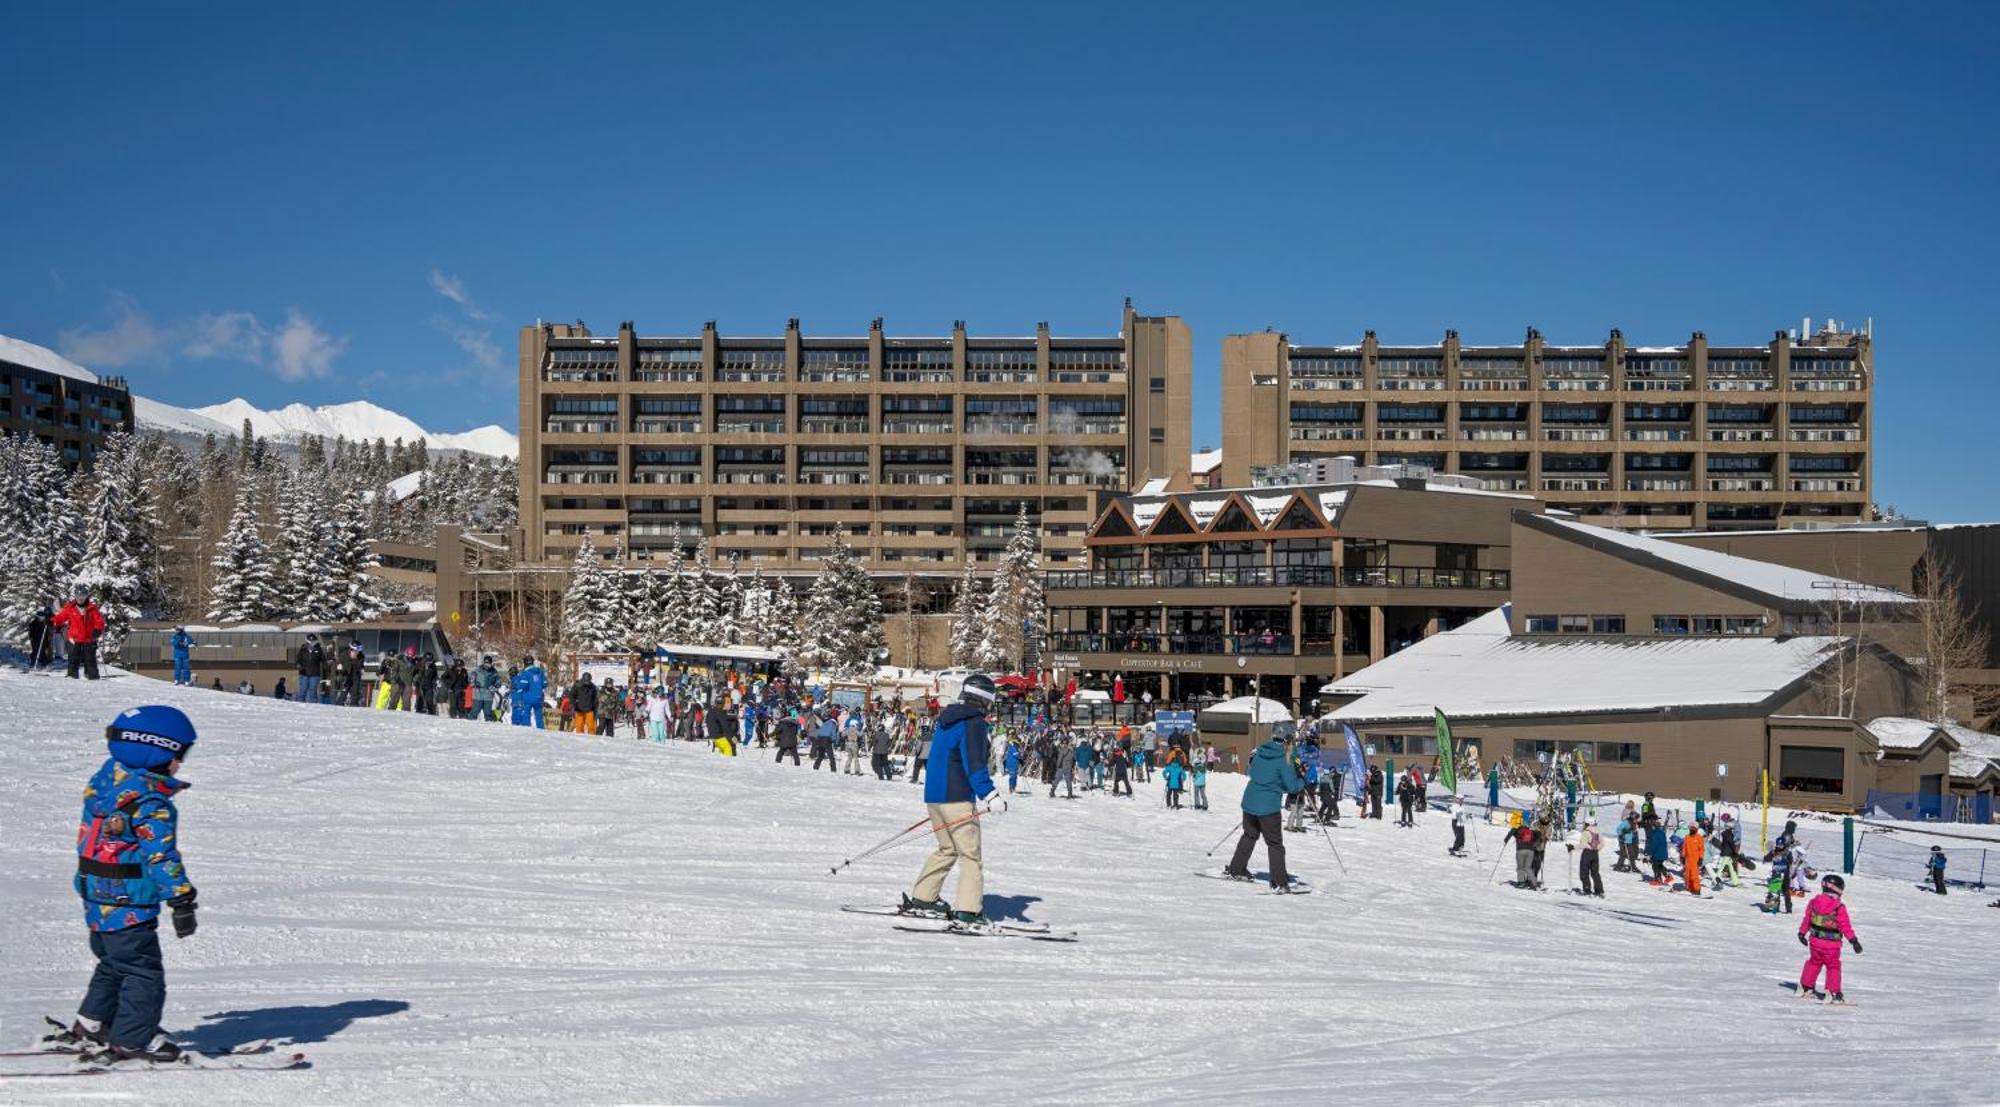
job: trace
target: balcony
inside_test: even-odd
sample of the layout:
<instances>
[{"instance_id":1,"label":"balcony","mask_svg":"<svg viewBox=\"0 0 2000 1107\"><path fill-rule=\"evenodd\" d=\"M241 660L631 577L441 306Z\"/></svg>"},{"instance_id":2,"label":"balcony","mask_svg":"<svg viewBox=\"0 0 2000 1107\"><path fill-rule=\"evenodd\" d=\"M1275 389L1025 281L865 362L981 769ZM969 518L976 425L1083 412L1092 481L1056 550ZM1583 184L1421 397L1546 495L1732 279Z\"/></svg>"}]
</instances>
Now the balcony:
<instances>
[{"instance_id":1,"label":"balcony","mask_svg":"<svg viewBox=\"0 0 2000 1107\"><path fill-rule=\"evenodd\" d=\"M652 466L638 466L633 469L632 483L641 484L696 484L702 482L702 472L697 468L683 468Z\"/></svg>"},{"instance_id":2,"label":"balcony","mask_svg":"<svg viewBox=\"0 0 2000 1107\"><path fill-rule=\"evenodd\" d=\"M783 383L786 379L786 371L781 368L734 368L726 366L716 372L716 381L722 383Z\"/></svg>"},{"instance_id":3,"label":"balcony","mask_svg":"<svg viewBox=\"0 0 2000 1107\"><path fill-rule=\"evenodd\" d=\"M1295 422L1289 428L1289 439L1293 441L1352 441L1361 440L1364 436L1364 427L1356 425L1299 424Z\"/></svg>"},{"instance_id":4,"label":"balcony","mask_svg":"<svg viewBox=\"0 0 2000 1107\"><path fill-rule=\"evenodd\" d=\"M952 434L955 429L954 425L949 419L939 420L904 419L885 418L880 426L883 434Z\"/></svg>"},{"instance_id":5,"label":"balcony","mask_svg":"<svg viewBox=\"0 0 2000 1107\"><path fill-rule=\"evenodd\" d=\"M738 433L784 434L783 419L717 419L714 423L714 434Z\"/></svg>"},{"instance_id":6,"label":"balcony","mask_svg":"<svg viewBox=\"0 0 2000 1107\"><path fill-rule=\"evenodd\" d=\"M1448 431L1443 425L1411 426L1378 424L1376 435L1378 440L1391 441L1445 441L1448 437Z\"/></svg>"},{"instance_id":7,"label":"balcony","mask_svg":"<svg viewBox=\"0 0 2000 1107\"><path fill-rule=\"evenodd\" d=\"M965 474L967 483L979 485L1031 485L1039 482L1039 474L1034 469L968 469Z\"/></svg>"},{"instance_id":8,"label":"balcony","mask_svg":"<svg viewBox=\"0 0 2000 1107\"><path fill-rule=\"evenodd\" d=\"M1301 376L1295 375L1290 378L1290 386L1293 390L1304 391L1359 391L1363 389L1365 381L1358 375L1348 376Z\"/></svg>"},{"instance_id":9,"label":"balcony","mask_svg":"<svg viewBox=\"0 0 2000 1107\"><path fill-rule=\"evenodd\" d=\"M1523 371L1497 374L1484 374L1462 373L1460 381L1460 389L1466 391L1528 391L1530 381Z\"/></svg>"},{"instance_id":10,"label":"balcony","mask_svg":"<svg viewBox=\"0 0 2000 1107\"><path fill-rule=\"evenodd\" d=\"M1551 441L1597 442L1610 440L1610 430L1608 426L1582 426L1576 427L1544 428L1544 439Z\"/></svg>"},{"instance_id":11,"label":"balcony","mask_svg":"<svg viewBox=\"0 0 2000 1107\"><path fill-rule=\"evenodd\" d=\"M1110 471L1095 473L1085 470L1052 468L1049 473L1049 483L1059 485L1111 488L1121 488L1125 484L1123 467Z\"/></svg>"},{"instance_id":12,"label":"balcony","mask_svg":"<svg viewBox=\"0 0 2000 1107\"><path fill-rule=\"evenodd\" d=\"M1384 391L1444 391L1446 383L1442 376L1430 377L1401 376L1385 376L1378 379L1377 389Z\"/></svg>"},{"instance_id":13,"label":"balcony","mask_svg":"<svg viewBox=\"0 0 2000 1107\"><path fill-rule=\"evenodd\" d=\"M965 424L965 434L970 435L999 436L1026 435L1034 435L1039 433L1039 424L1033 420L1025 421L1000 419L968 418Z\"/></svg>"},{"instance_id":14,"label":"balcony","mask_svg":"<svg viewBox=\"0 0 2000 1107\"><path fill-rule=\"evenodd\" d=\"M1810 392L1849 392L1862 390L1863 384L1860 378L1809 378L1801 379L1796 377L1791 380L1791 390Z\"/></svg>"},{"instance_id":15,"label":"balcony","mask_svg":"<svg viewBox=\"0 0 2000 1107\"><path fill-rule=\"evenodd\" d=\"M1625 482L1626 491L1649 492L1666 492L1689 491L1693 490L1693 481L1689 478L1627 478Z\"/></svg>"},{"instance_id":16,"label":"balcony","mask_svg":"<svg viewBox=\"0 0 2000 1107\"><path fill-rule=\"evenodd\" d=\"M1770 477L1759 478L1741 477L1739 478L1710 478L1707 483L1709 492L1770 492L1776 490L1776 481Z\"/></svg>"},{"instance_id":17,"label":"balcony","mask_svg":"<svg viewBox=\"0 0 2000 1107\"><path fill-rule=\"evenodd\" d=\"M870 371L863 367L831 368L820 369L809 366L800 371L799 380L804 383L865 383L871 380Z\"/></svg>"},{"instance_id":18,"label":"balcony","mask_svg":"<svg viewBox=\"0 0 2000 1107\"><path fill-rule=\"evenodd\" d=\"M869 421L865 418L843 418L819 416L801 416L799 429L801 434L867 434L869 429Z\"/></svg>"},{"instance_id":19,"label":"balcony","mask_svg":"<svg viewBox=\"0 0 2000 1107\"><path fill-rule=\"evenodd\" d=\"M1813 478L1802 479L1796 478L1790 479L1790 490L1794 492L1812 493L1817 492L1857 492L1861 490L1861 480L1857 475L1847 477Z\"/></svg>"},{"instance_id":20,"label":"balcony","mask_svg":"<svg viewBox=\"0 0 2000 1107\"><path fill-rule=\"evenodd\" d=\"M1046 649L1074 652L1160 653L1182 655L1241 655L1292 656L1296 640L1289 634L1245 634L1239 635L1162 633L1155 630L1129 630L1103 634L1092 632L1051 632L1046 639Z\"/></svg>"},{"instance_id":21,"label":"balcony","mask_svg":"<svg viewBox=\"0 0 2000 1107\"><path fill-rule=\"evenodd\" d=\"M884 381L894 383L950 384L953 380L952 370L948 366L933 368L904 367L892 365L885 368L883 375Z\"/></svg>"},{"instance_id":22,"label":"balcony","mask_svg":"<svg viewBox=\"0 0 2000 1107\"><path fill-rule=\"evenodd\" d=\"M641 434L700 434L702 425L701 420L696 419L639 418L634 420L634 432Z\"/></svg>"},{"instance_id":23,"label":"balcony","mask_svg":"<svg viewBox=\"0 0 2000 1107\"><path fill-rule=\"evenodd\" d=\"M1575 477L1543 478L1542 487L1543 491L1566 492L1595 492L1608 491L1610 486L1610 478L1606 476L1590 476L1586 477Z\"/></svg>"},{"instance_id":24,"label":"balcony","mask_svg":"<svg viewBox=\"0 0 2000 1107\"><path fill-rule=\"evenodd\" d=\"M633 372L633 379L638 382L655 383L700 383L703 379L703 371L698 368L650 368L642 365Z\"/></svg>"},{"instance_id":25,"label":"balcony","mask_svg":"<svg viewBox=\"0 0 2000 1107\"><path fill-rule=\"evenodd\" d=\"M1776 387L1775 379L1770 377L1717 377L1711 376L1707 383L1710 391L1727 392L1743 392L1774 391Z\"/></svg>"},{"instance_id":26,"label":"balcony","mask_svg":"<svg viewBox=\"0 0 2000 1107\"><path fill-rule=\"evenodd\" d=\"M1511 426L1489 426L1467 427L1462 425L1459 436L1461 440L1478 441L1504 441L1525 440L1529 438L1529 431L1525 425Z\"/></svg>"},{"instance_id":27,"label":"balcony","mask_svg":"<svg viewBox=\"0 0 2000 1107\"><path fill-rule=\"evenodd\" d=\"M1788 431L1788 440L1798 442L1859 442L1862 437L1861 428L1857 425L1794 427Z\"/></svg>"},{"instance_id":28,"label":"balcony","mask_svg":"<svg viewBox=\"0 0 2000 1107\"><path fill-rule=\"evenodd\" d=\"M966 382L987 384L996 383L1029 384L1038 382L1035 368L969 368L966 373Z\"/></svg>"},{"instance_id":29,"label":"balcony","mask_svg":"<svg viewBox=\"0 0 2000 1107\"><path fill-rule=\"evenodd\" d=\"M1725 428L1710 428L1708 432L1708 442L1750 442L1773 441L1776 437L1775 430L1770 427L1741 427L1734 426Z\"/></svg>"},{"instance_id":30,"label":"balcony","mask_svg":"<svg viewBox=\"0 0 2000 1107\"><path fill-rule=\"evenodd\" d=\"M954 475L950 469L885 469L883 473L883 483L893 485L948 485L954 483Z\"/></svg>"},{"instance_id":31,"label":"balcony","mask_svg":"<svg viewBox=\"0 0 2000 1107\"><path fill-rule=\"evenodd\" d=\"M558 465L545 468L543 482L549 484L618 484L619 472L615 466L578 466Z\"/></svg>"},{"instance_id":32,"label":"balcony","mask_svg":"<svg viewBox=\"0 0 2000 1107\"><path fill-rule=\"evenodd\" d=\"M1504 590L1510 587L1510 572L1503 570L1452 569L1411 566L1364 566L1342 568L1340 575L1341 584L1347 587L1438 588L1492 590Z\"/></svg>"},{"instance_id":33,"label":"balcony","mask_svg":"<svg viewBox=\"0 0 2000 1107\"><path fill-rule=\"evenodd\" d=\"M616 418L566 416L550 416L545 421L545 433L554 434L607 434L616 433L617 423Z\"/></svg>"},{"instance_id":34,"label":"balcony","mask_svg":"<svg viewBox=\"0 0 2000 1107\"><path fill-rule=\"evenodd\" d=\"M1628 375L1625 381L1625 388L1629 391L1658 391L1667 392L1686 391L1692 389L1692 379L1688 377L1634 377Z\"/></svg>"},{"instance_id":35,"label":"balcony","mask_svg":"<svg viewBox=\"0 0 2000 1107\"><path fill-rule=\"evenodd\" d=\"M871 483L870 473L865 469L827 469L807 468L801 470L798 480L803 484L826 485L863 485Z\"/></svg>"},{"instance_id":36,"label":"balcony","mask_svg":"<svg viewBox=\"0 0 2000 1107\"><path fill-rule=\"evenodd\" d=\"M782 468L740 468L724 466L716 468L715 482L719 484L780 484L787 483L787 475Z\"/></svg>"},{"instance_id":37,"label":"balcony","mask_svg":"<svg viewBox=\"0 0 2000 1107\"><path fill-rule=\"evenodd\" d=\"M1694 436L1691 427L1686 426L1664 427L1628 427L1624 434L1624 440L1652 442L1667 441L1690 441Z\"/></svg>"}]
</instances>

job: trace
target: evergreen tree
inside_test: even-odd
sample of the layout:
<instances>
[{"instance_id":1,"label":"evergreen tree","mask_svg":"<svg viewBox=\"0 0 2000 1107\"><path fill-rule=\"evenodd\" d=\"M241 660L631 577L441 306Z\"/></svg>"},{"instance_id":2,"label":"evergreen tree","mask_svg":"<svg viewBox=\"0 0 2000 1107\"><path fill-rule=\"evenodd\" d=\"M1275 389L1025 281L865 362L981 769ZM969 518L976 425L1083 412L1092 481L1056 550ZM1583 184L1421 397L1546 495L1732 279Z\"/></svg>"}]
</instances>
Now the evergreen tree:
<instances>
[{"instance_id":1,"label":"evergreen tree","mask_svg":"<svg viewBox=\"0 0 2000 1107\"><path fill-rule=\"evenodd\" d=\"M286 617L311 621L331 620L345 598L338 561L338 519L328 509L325 487L318 471L304 468L284 485L280 524L283 554L280 610Z\"/></svg>"},{"instance_id":2,"label":"evergreen tree","mask_svg":"<svg viewBox=\"0 0 2000 1107\"><path fill-rule=\"evenodd\" d=\"M569 585L563 600L562 630L565 643L574 651L604 652L622 648L625 644L621 622L618 583L603 567L587 535L573 560Z\"/></svg>"},{"instance_id":3,"label":"evergreen tree","mask_svg":"<svg viewBox=\"0 0 2000 1107\"><path fill-rule=\"evenodd\" d=\"M951 614L951 656L953 665L968 667L980 664L979 656L981 644L987 637L987 619L986 594L977 577L975 560L968 556L957 590Z\"/></svg>"},{"instance_id":4,"label":"evergreen tree","mask_svg":"<svg viewBox=\"0 0 2000 1107\"><path fill-rule=\"evenodd\" d=\"M55 447L28 436L0 435L0 529L9 539L0 545L0 618L5 618L6 635L25 641L25 624L45 604L60 604L81 550L81 520L70 493L70 481Z\"/></svg>"},{"instance_id":5,"label":"evergreen tree","mask_svg":"<svg viewBox=\"0 0 2000 1107\"><path fill-rule=\"evenodd\" d=\"M129 435L118 433L108 437L97 455L91 492L83 522L83 550L73 575L73 589L96 600L106 622L102 648L107 655L117 656L132 619L158 610L161 597L161 566L158 542L159 521L152 486L143 468L138 442Z\"/></svg>"},{"instance_id":6,"label":"evergreen tree","mask_svg":"<svg viewBox=\"0 0 2000 1107\"><path fill-rule=\"evenodd\" d=\"M245 479L239 483L234 510L211 563L217 573L211 594L207 618L227 622L259 621L268 615L273 591L269 551L260 533L253 483Z\"/></svg>"},{"instance_id":7,"label":"evergreen tree","mask_svg":"<svg viewBox=\"0 0 2000 1107\"><path fill-rule=\"evenodd\" d=\"M359 622L376 618L387 606L376 591L378 582L371 572L380 562L371 545L367 522L367 506L361 492L351 489L339 499L328 536L327 581L326 590L330 600L326 620L340 622Z\"/></svg>"},{"instance_id":8,"label":"evergreen tree","mask_svg":"<svg viewBox=\"0 0 2000 1107\"><path fill-rule=\"evenodd\" d=\"M694 558L687 569L683 593L686 625L691 636L685 640L691 644L707 646L718 645L720 599L718 578L714 569L707 535L703 532L699 534Z\"/></svg>"},{"instance_id":9,"label":"evergreen tree","mask_svg":"<svg viewBox=\"0 0 2000 1107\"><path fill-rule=\"evenodd\" d=\"M1026 665L1028 635L1043 619L1043 595L1041 587L1038 542L1024 503L1019 510L1009 541L991 582L986 605L985 635L978 649L980 666L1012 670Z\"/></svg>"},{"instance_id":10,"label":"evergreen tree","mask_svg":"<svg viewBox=\"0 0 2000 1107\"><path fill-rule=\"evenodd\" d=\"M838 526L811 589L801 624L801 651L806 662L839 679L873 675L882 648L881 603L873 583L861 561L847 541L844 526Z\"/></svg>"},{"instance_id":11,"label":"evergreen tree","mask_svg":"<svg viewBox=\"0 0 2000 1107\"><path fill-rule=\"evenodd\" d=\"M687 566L678 524L670 526L670 544L657 570L658 578L651 591L654 605L652 626L654 639L659 642L687 645L698 644L688 620L686 606L688 590Z\"/></svg>"},{"instance_id":12,"label":"evergreen tree","mask_svg":"<svg viewBox=\"0 0 2000 1107\"><path fill-rule=\"evenodd\" d=\"M763 613L758 626L760 646L778 652L787 663L803 663L803 650L801 634L801 613L797 594L793 587L781 577L768 583Z\"/></svg>"}]
</instances>

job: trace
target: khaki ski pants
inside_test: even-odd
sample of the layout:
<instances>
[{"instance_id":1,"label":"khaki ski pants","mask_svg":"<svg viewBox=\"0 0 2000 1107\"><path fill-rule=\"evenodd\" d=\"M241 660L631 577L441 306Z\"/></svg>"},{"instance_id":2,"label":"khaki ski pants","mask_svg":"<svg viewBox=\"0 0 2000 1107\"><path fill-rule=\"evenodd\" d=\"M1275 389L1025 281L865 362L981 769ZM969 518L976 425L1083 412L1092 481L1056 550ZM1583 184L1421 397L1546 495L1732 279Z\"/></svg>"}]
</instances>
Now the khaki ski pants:
<instances>
[{"instance_id":1,"label":"khaki ski pants","mask_svg":"<svg viewBox=\"0 0 2000 1107\"><path fill-rule=\"evenodd\" d=\"M954 910L977 913L983 911L983 873L981 859L981 834L979 820L972 818L976 806L969 802L926 804L931 824L939 845L925 862L912 893L915 899L934 901L939 898L946 875L956 864L959 875L956 892L952 902Z\"/></svg>"}]
</instances>

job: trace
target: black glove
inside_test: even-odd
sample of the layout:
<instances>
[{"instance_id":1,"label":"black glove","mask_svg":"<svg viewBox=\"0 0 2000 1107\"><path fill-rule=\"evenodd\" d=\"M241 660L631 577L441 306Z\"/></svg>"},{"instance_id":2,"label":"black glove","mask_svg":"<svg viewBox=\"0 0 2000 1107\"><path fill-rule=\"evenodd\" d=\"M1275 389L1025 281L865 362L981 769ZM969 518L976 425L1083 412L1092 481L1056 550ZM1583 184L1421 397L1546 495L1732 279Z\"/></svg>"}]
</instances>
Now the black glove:
<instances>
[{"instance_id":1,"label":"black glove","mask_svg":"<svg viewBox=\"0 0 2000 1107\"><path fill-rule=\"evenodd\" d=\"M196 897L194 891L168 901L175 933L177 938L184 939L195 934L197 929L196 910Z\"/></svg>"},{"instance_id":2,"label":"black glove","mask_svg":"<svg viewBox=\"0 0 2000 1107\"><path fill-rule=\"evenodd\" d=\"M1862 945L1858 938L1849 938L1850 944L1853 950L1857 954L1862 953Z\"/></svg>"},{"instance_id":3,"label":"black glove","mask_svg":"<svg viewBox=\"0 0 2000 1107\"><path fill-rule=\"evenodd\" d=\"M1806 934L1804 932L1800 932L1797 936L1800 944L1809 948L1810 944Z\"/></svg>"}]
</instances>

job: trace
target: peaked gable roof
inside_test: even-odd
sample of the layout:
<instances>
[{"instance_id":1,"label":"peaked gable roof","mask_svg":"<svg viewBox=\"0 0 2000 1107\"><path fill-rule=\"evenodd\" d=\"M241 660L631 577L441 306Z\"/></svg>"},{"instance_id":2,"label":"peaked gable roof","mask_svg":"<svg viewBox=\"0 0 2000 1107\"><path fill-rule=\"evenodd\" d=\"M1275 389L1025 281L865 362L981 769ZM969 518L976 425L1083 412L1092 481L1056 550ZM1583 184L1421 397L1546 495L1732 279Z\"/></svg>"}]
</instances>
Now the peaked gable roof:
<instances>
[{"instance_id":1,"label":"peaked gable roof","mask_svg":"<svg viewBox=\"0 0 2000 1107\"><path fill-rule=\"evenodd\" d=\"M1249 505L1238 495L1231 495L1207 527L1209 533L1237 532L1248 533L1261 533L1263 529L1256 520Z\"/></svg>"},{"instance_id":2,"label":"peaked gable roof","mask_svg":"<svg viewBox=\"0 0 2000 1107\"><path fill-rule=\"evenodd\" d=\"M1140 529L1122 503L1114 500L1102 514L1090 533L1089 537L1137 537Z\"/></svg>"},{"instance_id":3,"label":"peaked gable roof","mask_svg":"<svg viewBox=\"0 0 2000 1107\"><path fill-rule=\"evenodd\" d=\"M1192 535L1199 532L1200 528L1178 501L1169 501L1161 505L1158 516L1147 531L1149 535L1172 535L1185 534Z\"/></svg>"}]
</instances>

